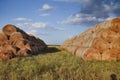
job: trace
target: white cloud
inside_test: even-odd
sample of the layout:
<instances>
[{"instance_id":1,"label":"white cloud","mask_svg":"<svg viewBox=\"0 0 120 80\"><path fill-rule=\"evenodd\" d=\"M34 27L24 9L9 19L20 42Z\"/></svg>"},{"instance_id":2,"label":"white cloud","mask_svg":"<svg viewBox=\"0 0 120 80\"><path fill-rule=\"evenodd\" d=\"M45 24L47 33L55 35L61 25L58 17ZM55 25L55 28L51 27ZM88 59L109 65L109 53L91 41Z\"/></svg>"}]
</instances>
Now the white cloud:
<instances>
[{"instance_id":1,"label":"white cloud","mask_svg":"<svg viewBox=\"0 0 120 80\"><path fill-rule=\"evenodd\" d=\"M60 22L59 23L63 24L76 25L85 25L90 26L98 23L106 20L109 20L115 17L110 17L104 18L100 17L102 18L98 17L97 17L91 14L86 14L78 13L74 15L70 15L67 19Z\"/></svg>"},{"instance_id":2,"label":"white cloud","mask_svg":"<svg viewBox=\"0 0 120 80\"><path fill-rule=\"evenodd\" d=\"M106 20L103 18L98 18L94 16L87 14L83 14L79 13L74 15L69 16L66 20L61 21L62 24L66 24L77 25L82 25L86 23L87 21L88 24L94 22L100 22Z\"/></svg>"},{"instance_id":3,"label":"white cloud","mask_svg":"<svg viewBox=\"0 0 120 80\"><path fill-rule=\"evenodd\" d=\"M32 23L31 26L35 28L43 28L47 27L47 23L41 22L35 22L37 23Z\"/></svg>"},{"instance_id":4,"label":"white cloud","mask_svg":"<svg viewBox=\"0 0 120 80\"><path fill-rule=\"evenodd\" d=\"M110 20L116 17L109 17L107 18L106 19L106 20Z\"/></svg>"},{"instance_id":5,"label":"white cloud","mask_svg":"<svg viewBox=\"0 0 120 80\"><path fill-rule=\"evenodd\" d=\"M49 30L54 30L54 31L58 30L63 31L65 29L56 27L50 26L49 25L45 28Z\"/></svg>"},{"instance_id":6,"label":"white cloud","mask_svg":"<svg viewBox=\"0 0 120 80\"><path fill-rule=\"evenodd\" d=\"M47 35L49 34L45 32L41 32L38 34L43 35Z\"/></svg>"},{"instance_id":7,"label":"white cloud","mask_svg":"<svg viewBox=\"0 0 120 80\"><path fill-rule=\"evenodd\" d=\"M102 5L104 6L105 11L112 11L113 10L112 6L111 6L107 4Z\"/></svg>"},{"instance_id":8,"label":"white cloud","mask_svg":"<svg viewBox=\"0 0 120 80\"><path fill-rule=\"evenodd\" d=\"M32 21L32 19L25 18L19 17L20 18L16 18L13 20L20 21Z\"/></svg>"},{"instance_id":9,"label":"white cloud","mask_svg":"<svg viewBox=\"0 0 120 80\"><path fill-rule=\"evenodd\" d=\"M54 7L48 4L44 4L40 10L42 10L46 11L54 9Z\"/></svg>"},{"instance_id":10,"label":"white cloud","mask_svg":"<svg viewBox=\"0 0 120 80\"><path fill-rule=\"evenodd\" d=\"M24 26L28 26L30 24L28 23L18 23L17 26L21 26L19 27Z\"/></svg>"},{"instance_id":11,"label":"white cloud","mask_svg":"<svg viewBox=\"0 0 120 80\"><path fill-rule=\"evenodd\" d=\"M27 32L28 34L37 36L41 36L41 35L45 36L50 35L46 32L40 32L40 31L36 29L31 29L33 30L29 29Z\"/></svg>"},{"instance_id":12,"label":"white cloud","mask_svg":"<svg viewBox=\"0 0 120 80\"><path fill-rule=\"evenodd\" d=\"M120 7L119 3L120 5L120 0L109 0L111 1L103 0L54 0L52 1L57 1L72 2L79 2L80 6L79 5L80 10L75 15L67 16L69 17L65 20L61 21L61 23L65 24L80 25L90 26L98 23L105 20L108 20L115 17L119 17L120 15Z\"/></svg>"},{"instance_id":13,"label":"white cloud","mask_svg":"<svg viewBox=\"0 0 120 80\"><path fill-rule=\"evenodd\" d=\"M43 22L36 22L34 23L21 23L17 24L17 26L22 27L28 27L28 29L37 29L41 28L49 30L65 30L62 28L54 27L47 23Z\"/></svg>"},{"instance_id":14,"label":"white cloud","mask_svg":"<svg viewBox=\"0 0 120 80\"><path fill-rule=\"evenodd\" d=\"M45 17L47 16L50 16L50 14L46 13L44 13L42 14L39 15Z\"/></svg>"},{"instance_id":15,"label":"white cloud","mask_svg":"<svg viewBox=\"0 0 120 80\"><path fill-rule=\"evenodd\" d=\"M41 22L36 22L34 23L18 23L17 26L22 27L23 27L36 28L45 28L47 25L47 23Z\"/></svg>"},{"instance_id":16,"label":"white cloud","mask_svg":"<svg viewBox=\"0 0 120 80\"><path fill-rule=\"evenodd\" d=\"M27 33L31 34L36 35L37 31L38 30L31 30Z\"/></svg>"}]
</instances>

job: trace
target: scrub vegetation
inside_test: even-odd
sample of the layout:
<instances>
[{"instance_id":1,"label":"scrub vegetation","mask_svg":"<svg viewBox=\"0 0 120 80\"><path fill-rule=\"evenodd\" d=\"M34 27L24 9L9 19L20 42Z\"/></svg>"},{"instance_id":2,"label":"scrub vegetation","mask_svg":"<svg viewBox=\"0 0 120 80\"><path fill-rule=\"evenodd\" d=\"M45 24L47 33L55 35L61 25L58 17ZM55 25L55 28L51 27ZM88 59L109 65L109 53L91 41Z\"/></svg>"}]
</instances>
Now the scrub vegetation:
<instances>
[{"instance_id":1,"label":"scrub vegetation","mask_svg":"<svg viewBox=\"0 0 120 80\"><path fill-rule=\"evenodd\" d=\"M89 61L84 61L80 58L72 55L71 53L64 51L60 50L59 47L60 46L49 46L47 50L43 52L41 52L37 55L26 57L17 57L9 60L3 61L0 62L0 80L117 80L115 79L119 80L120 78L120 61L110 61L112 62L104 61L95 61L97 60Z\"/></svg>"}]
</instances>

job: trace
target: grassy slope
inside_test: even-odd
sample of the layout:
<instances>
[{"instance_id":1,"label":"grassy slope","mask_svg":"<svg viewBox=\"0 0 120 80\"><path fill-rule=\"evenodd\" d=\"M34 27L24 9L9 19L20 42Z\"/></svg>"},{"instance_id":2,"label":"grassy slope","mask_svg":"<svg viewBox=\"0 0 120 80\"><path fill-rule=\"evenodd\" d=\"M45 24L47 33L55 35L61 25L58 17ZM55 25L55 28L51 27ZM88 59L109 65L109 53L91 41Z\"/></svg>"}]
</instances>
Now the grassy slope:
<instances>
[{"instance_id":1,"label":"grassy slope","mask_svg":"<svg viewBox=\"0 0 120 80\"><path fill-rule=\"evenodd\" d=\"M0 80L110 80L112 74L112 77L117 77L115 78L120 79L120 61L115 62L111 62L91 61L84 61L78 57L76 57L69 53L64 51L59 51L57 48L49 47L46 52L43 52L43 54L35 55L37 56L27 57L21 57L10 59L12 60L4 61L0 62Z\"/></svg>"}]
</instances>

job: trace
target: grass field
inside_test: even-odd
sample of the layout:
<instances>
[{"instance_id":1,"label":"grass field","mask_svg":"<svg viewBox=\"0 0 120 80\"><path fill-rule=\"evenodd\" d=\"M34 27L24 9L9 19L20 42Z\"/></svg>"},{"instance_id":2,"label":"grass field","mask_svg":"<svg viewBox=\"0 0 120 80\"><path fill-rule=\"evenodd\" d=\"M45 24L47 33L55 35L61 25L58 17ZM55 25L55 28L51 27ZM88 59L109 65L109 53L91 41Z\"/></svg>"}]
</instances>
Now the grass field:
<instances>
[{"instance_id":1,"label":"grass field","mask_svg":"<svg viewBox=\"0 0 120 80\"><path fill-rule=\"evenodd\" d=\"M14 58L10 60L0 62L0 80L120 80L120 61L115 62L97 61L84 61L78 57L73 56L73 55L68 52L63 51L59 50L59 46L55 47L51 46L46 50L47 51L41 52L37 55L36 55L29 57L20 57Z\"/></svg>"}]
</instances>

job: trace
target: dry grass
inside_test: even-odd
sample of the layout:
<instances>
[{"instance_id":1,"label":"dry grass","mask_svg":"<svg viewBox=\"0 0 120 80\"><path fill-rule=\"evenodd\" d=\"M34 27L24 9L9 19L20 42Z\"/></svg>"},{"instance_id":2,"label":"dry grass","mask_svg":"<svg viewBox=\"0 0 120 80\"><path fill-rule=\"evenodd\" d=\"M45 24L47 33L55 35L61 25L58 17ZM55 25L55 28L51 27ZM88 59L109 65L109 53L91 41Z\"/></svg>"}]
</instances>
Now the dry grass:
<instances>
[{"instance_id":1,"label":"dry grass","mask_svg":"<svg viewBox=\"0 0 120 80\"><path fill-rule=\"evenodd\" d=\"M10 60L0 62L0 80L116 80L111 78L117 78L117 80L119 80L120 78L120 61L114 61L110 62L104 61L84 61L78 57L73 56L72 54L64 51L60 51L59 48L59 46L53 46L55 47L49 46L51 47L48 47L47 51L41 52L37 55L29 57L20 57L14 58Z\"/></svg>"}]
</instances>

